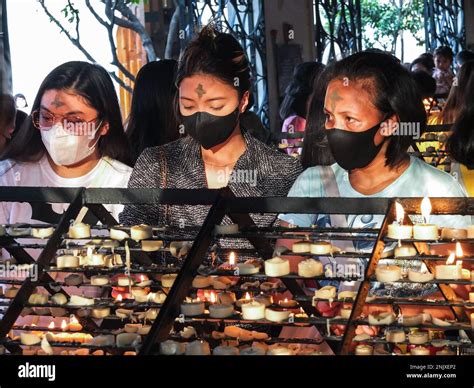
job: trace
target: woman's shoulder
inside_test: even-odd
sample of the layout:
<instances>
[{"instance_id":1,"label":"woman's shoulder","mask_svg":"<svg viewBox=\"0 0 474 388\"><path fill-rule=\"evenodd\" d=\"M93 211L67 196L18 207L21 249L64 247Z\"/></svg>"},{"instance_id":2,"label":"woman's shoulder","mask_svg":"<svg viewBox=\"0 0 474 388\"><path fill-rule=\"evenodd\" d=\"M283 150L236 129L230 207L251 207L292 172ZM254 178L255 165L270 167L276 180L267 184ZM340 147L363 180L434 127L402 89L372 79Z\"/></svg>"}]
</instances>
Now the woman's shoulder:
<instances>
[{"instance_id":1,"label":"woman's shoulder","mask_svg":"<svg viewBox=\"0 0 474 388\"><path fill-rule=\"evenodd\" d=\"M429 194L432 196L442 196L452 194L458 194L462 196L463 191L458 181L451 175L415 157L411 157L411 161L414 166L414 174L417 176L413 176L409 179L416 181L423 182L429 192L434 192L435 195Z\"/></svg>"}]
</instances>

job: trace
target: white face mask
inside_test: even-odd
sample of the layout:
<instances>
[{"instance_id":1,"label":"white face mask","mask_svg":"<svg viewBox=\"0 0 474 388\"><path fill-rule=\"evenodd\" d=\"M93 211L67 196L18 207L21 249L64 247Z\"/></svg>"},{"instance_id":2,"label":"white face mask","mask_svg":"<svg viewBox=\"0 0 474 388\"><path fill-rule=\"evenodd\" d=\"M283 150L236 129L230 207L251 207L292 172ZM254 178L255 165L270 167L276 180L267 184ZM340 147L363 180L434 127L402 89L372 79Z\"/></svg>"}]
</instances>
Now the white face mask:
<instances>
[{"instance_id":1,"label":"white face mask","mask_svg":"<svg viewBox=\"0 0 474 388\"><path fill-rule=\"evenodd\" d=\"M100 137L97 140L91 147L87 145L100 127L98 126L93 135L75 136L66 132L60 123L57 123L47 131L41 130L41 137L45 147L55 164L66 166L75 164L85 159L93 153Z\"/></svg>"}]
</instances>

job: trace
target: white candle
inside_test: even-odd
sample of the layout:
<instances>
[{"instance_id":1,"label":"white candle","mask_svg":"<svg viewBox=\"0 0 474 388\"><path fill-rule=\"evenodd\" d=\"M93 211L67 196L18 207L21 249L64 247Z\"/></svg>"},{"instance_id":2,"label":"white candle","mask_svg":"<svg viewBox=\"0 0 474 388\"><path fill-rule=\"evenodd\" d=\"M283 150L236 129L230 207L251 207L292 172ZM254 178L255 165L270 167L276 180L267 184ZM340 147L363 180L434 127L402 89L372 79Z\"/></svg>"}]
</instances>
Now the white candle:
<instances>
[{"instance_id":1,"label":"white candle","mask_svg":"<svg viewBox=\"0 0 474 388\"><path fill-rule=\"evenodd\" d=\"M430 352L428 348L422 346L418 346L416 347L411 349L410 352L411 355L422 355L426 356L430 355Z\"/></svg>"},{"instance_id":2,"label":"white candle","mask_svg":"<svg viewBox=\"0 0 474 388\"><path fill-rule=\"evenodd\" d=\"M265 275L272 277L276 277L288 275L290 272L290 265L289 260L278 257L273 258L265 261Z\"/></svg>"},{"instance_id":3,"label":"white candle","mask_svg":"<svg viewBox=\"0 0 474 388\"><path fill-rule=\"evenodd\" d=\"M185 315L186 316L196 316L204 314L205 306L204 302L202 301L198 298L199 299L188 301L186 301L181 304L181 313Z\"/></svg>"},{"instance_id":4,"label":"white candle","mask_svg":"<svg viewBox=\"0 0 474 388\"><path fill-rule=\"evenodd\" d=\"M375 325L373 326L380 325L388 325L392 324L395 320L395 315L391 312L383 312L379 314L369 314L368 319L369 326L370 325Z\"/></svg>"},{"instance_id":5,"label":"white candle","mask_svg":"<svg viewBox=\"0 0 474 388\"><path fill-rule=\"evenodd\" d=\"M436 268L435 275L436 279L441 280L457 280L462 278L462 266L457 264L453 264L455 259L454 253L451 253L447 260L445 265L437 265Z\"/></svg>"},{"instance_id":6,"label":"white candle","mask_svg":"<svg viewBox=\"0 0 474 388\"><path fill-rule=\"evenodd\" d=\"M362 345L357 345L355 349L355 355L372 355L373 353L373 346L369 345L361 344Z\"/></svg>"},{"instance_id":7,"label":"white candle","mask_svg":"<svg viewBox=\"0 0 474 388\"><path fill-rule=\"evenodd\" d=\"M427 224L427 222L431 212L431 204L429 198L425 197L422 201L421 206L421 212L424 219L424 223L414 225L413 231L414 239L421 240L437 240L439 235L438 234L438 226L434 224Z\"/></svg>"},{"instance_id":8,"label":"white candle","mask_svg":"<svg viewBox=\"0 0 474 388\"><path fill-rule=\"evenodd\" d=\"M292 252L295 253L309 253L310 251L310 247L311 243L308 241L301 241L293 243L292 248Z\"/></svg>"},{"instance_id":9,"label":"white candle","mask_svg":"<svg viewBox=\"0 0 474 388\"><path fill-rule=\"evenodd\" d=\"M226 318L234 314L234 310L233 305L229 304L211 304L209 307L209 312L211 317L219 319Z\"/></svg>"},{"instance_id":10,"label":"white candle","mask_svg":"<svg viewBox=\"0 0 474 388\"><path fill-rule=\"evenodd\" d=\"M409 269L408 272L408 279L413 282L420 283L422 283L430 281L434 279L434 274L431 273L426 270L418 271L414 271L416 270Z\"/></svg>"},{"instance_id":11,"label":"white candle","mask_svg":"<svg viewBox=\"0 0 474 388\"><path fill-rule=\"evenodd\" d=\"M141 247L143 251L147 252L151 252L156 251L162 248L163 246L163 241L159 240L145 240L141 242Z\"/></svg>"},{"instance_id":12,"label":"white candle","mask_svg":"<svg viewBox=\"0 0 474 388\"><path fill-rule=\"evenodd\" d=\"M331 254L332 252L332 247L331 243L322 241L310 244L310 252L315 255L322 255Z\"/></svg>"},{"instance_id":13,"label":"white candle","mask_svg":"<svg viewBox=\"0 0 474 388\"><path fill-rule=\"evenodd\" d=\"M257 274L259 271L259 267L251 263L238 263L236 266L238 269L240 275L248 275Z\"/></svg>"},{"instance_id":14,"label":"white candle","mask_svg":"<svg viewBox=\"0 0 474 388\"><path fill-rule=\"evenodd\" d=\"M321 276L323 273L323 266L321 262L317 260L313 259L302 260L298 265L298 275L301 277L309 278Z\"/></svg>"},{"instance_id":15,"label":"white candle","mask_svg":"<svg viewBox=\"0 0 474 388\"><path fill-rule=\"evenodd\" d=\"M387 330L386 334L386 338L387 342L392 343L400 343L405 341L406 339L406 335L403 329L393 329L391 330Z\"/></svg>"},{"instance_id":16,"label":"white candle","mask_svg":"<svg viewBox=\"0 0 474 388\"><path fill-rule=\"evenodd\" d=\"M248 320L255 320L264 319L265 317L265 305L261 303L255 301L251 301L250 303L243 304L241 307L242 311L243 319Z\"/></svg>"},{"instance_id":17,"label":"white candle","mask_svg":"<svg viewBox=\"0 0 474 388\"><path fill-rule=\"evenodd\" d=\"M315 290L315 298L318 299L326 299L331 300L336 298L336 288L333 286L328 285L321 288L322 289Z\"/></svg>"},{"instance_id":18,"label":"white candle","mask_svg":"<svg viewBox=\"0 0 474 388\"><path fill-rule=\"evenodd\" d=\"M128 233L120 229L116 228L111 228L110 231L110 238L113 240L123 240L129 238L129 237Z\"/></svg>"},{"instance_id":19,"label":"white candle","mask_svg":"<svg viewBox=\"0 0 474 388\"><path fill-rule=\"evenodd\" d=\"M401 279L402 276L400 267L395 265L378 265L375 272L376 274L377 281L382 282L395 282Z\"/></svg>"},{"instance_id":20,"label":"white candle","mask_svg":"<svg viewBox=\"0 0 474 388\"><path fill-rule=\"evenodd\" d=\"M402 244L401 246L397 246L394 251L394 256L397 257L408 257L415 256L417 255L417 251L415 247L411 245L407 244Z\"/></svg>"},{"instance_id":21,"label":"white candle","mask_svg":"<svg viewBox=\"0 0 474 388\"><path fill-rule=\"evenodd\" d=\"M291 312L290 310L277 310L269 308L268 307L265 311L265 319L272 322L280 322L284 321L288 319Z\"/></svg>"},{"instance_id":22,"label":"white candle","mask_svg":"<svg viewBox=\"0 0 474 388\"><path fill-rule=\"evenodd\" d=\"M132 226L130 230L130 234L132 239L136 241L138 241L152 238L153 233L152 231L152 227L144 224L133 226Z\"/></svg>"},{"instance_id":23,"label":"white candle","mask_svg":"<svg viewBox=\"0 0 474 388\"><path fill-rule=\"evenodd\" d=\"M74 268L78 267L80 262L80 258L77 256L67 255L57 256L57 267L60 268Z\"/></svg>"},{"instance_id":24,"label":"white candle","mask_svg":"<svg viewBox=\"0 0 474 388\"><path fill-rule=\"evenodd\" d=\"M71 225L69 228L69 233L68 233L70 238L75 239L89 238L91 234L90 233L90 225L83 223L78 223Z\"/></svg>"},{"instance_id":25,"label":"white candle","mask_svg":"<svg viewBox=\"0 0 474 388\"><path fill-rule=\"evenodd\" d=\"M410 343L411 344L420 345L424 344L428 342L429 338L428 332L422 331L416 331L418 332L411 333L408 335L408 339Z\"/></svg>"},{"instance_id":26,"label":"white candle","mask_svg":"<svg viewBox=\"0 0 474 388\"><path fill-rule=\"evenodd\" d=\"M54 228L52 227L48 227L44 228L32 228L32 235L34 238L38 238L42 239L50 237L54 232Z\"/></svg>"},{"instance_id":27,"label":"white candle","mask_svg":"<svg viewBox=\"0 0 474 388\"><path fill-rule=\"evenodd\" d=\"M406 239L410 239L412 237L413 229L412 225L403 225L404 215L404 210L402 206L399 202L396 202L396 221L392 224L388 226L387 237L400 240Z\"/></svg>"}]
</instances>

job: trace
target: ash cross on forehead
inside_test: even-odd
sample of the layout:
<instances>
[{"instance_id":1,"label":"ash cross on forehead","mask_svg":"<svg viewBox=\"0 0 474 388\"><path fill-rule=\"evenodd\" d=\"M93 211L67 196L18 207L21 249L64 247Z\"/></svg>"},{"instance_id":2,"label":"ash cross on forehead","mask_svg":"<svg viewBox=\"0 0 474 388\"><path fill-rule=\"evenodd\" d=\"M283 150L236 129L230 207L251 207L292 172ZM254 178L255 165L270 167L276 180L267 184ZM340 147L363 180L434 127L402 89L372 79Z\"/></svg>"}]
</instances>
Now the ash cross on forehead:
<instances>
[{"instance_id":1,"label":"ash cross on forehead","mask_svg":"<svg viewBox=\"0 0 474 388\"><path fill-rule=\"evenodd\" d=\"M54 97L56 98L51 102L52 103L50 104L57 108L58 108L64 105L64 103L59 99L59 95L58 94Z\"/></svg>"},{"instance_id":2,"label":"ash cross on forehead","mask_svg":"<svg viewBox=\"0 0 474 388\"><path fill-rule=\"evenodd\" d=\"M198 84L197 89L196 87L195 91L198 95L200 99L201 99L204 94L206 94L206 92L203 87L202 84Z\"/></svg>"},{"instance_id":3,"label":"ash cross on forehead","mask_svg":"<svg viewBox=\"0 0 474 388\"><path fill-rule=\"evenodd\" d=\"M338 94L337 90L334 90L330 95L329 97L331 101L331 108L332 112L334 112L337 101L342 100L344 99Z\"/></svg>"}]
</instances>

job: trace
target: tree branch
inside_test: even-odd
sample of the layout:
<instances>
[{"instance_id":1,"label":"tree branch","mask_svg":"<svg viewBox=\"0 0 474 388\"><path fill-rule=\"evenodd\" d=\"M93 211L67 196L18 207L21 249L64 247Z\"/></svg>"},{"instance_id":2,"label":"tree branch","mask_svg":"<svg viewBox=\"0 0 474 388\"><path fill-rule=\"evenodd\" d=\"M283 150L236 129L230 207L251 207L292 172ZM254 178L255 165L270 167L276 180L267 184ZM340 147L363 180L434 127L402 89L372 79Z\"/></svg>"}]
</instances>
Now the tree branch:
<instances>
[{"instance_id":1,"label":"tree branch","mask_svg":"<svg viewBox=\"0 0 474 388\"><path fill-rule=\"evenodd\" d=\"M72 36L62 25L56 17L50 12L45 3L45 0L38 0L43 9L46 14L55 25L59 28L61 32L65 34L72 44L81 51L88 61L94 63L98 63L92 56L82 45L80 41L80 36L78 30L78 23L76 23L76 37ZM122 87L126 90L131 93L132 92L132 88L120 79L115 72L109 71L110 76Z\"/></svg>"}]
</instances>

